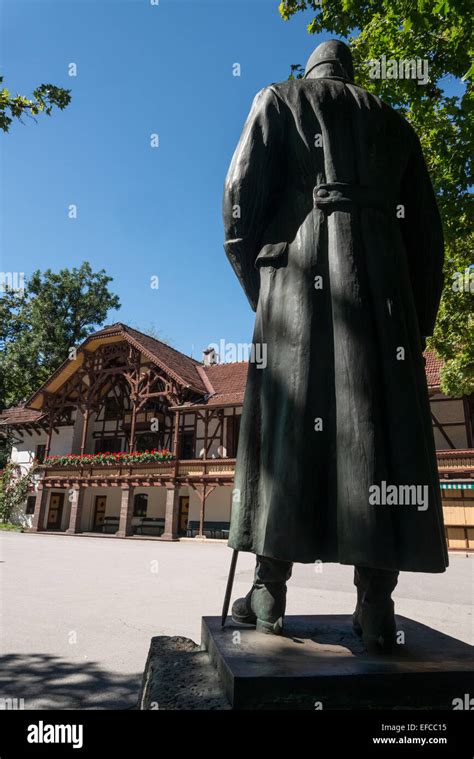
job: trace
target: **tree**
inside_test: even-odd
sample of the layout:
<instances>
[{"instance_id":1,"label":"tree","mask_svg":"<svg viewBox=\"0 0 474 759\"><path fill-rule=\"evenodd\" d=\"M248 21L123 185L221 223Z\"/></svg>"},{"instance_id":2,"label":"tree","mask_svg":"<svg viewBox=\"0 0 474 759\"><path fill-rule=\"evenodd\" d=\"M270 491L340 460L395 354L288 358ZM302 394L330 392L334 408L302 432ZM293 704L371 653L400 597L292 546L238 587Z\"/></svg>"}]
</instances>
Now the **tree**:
<instances>
[{"instance_id":1,"label":"tree","mask_svg":"<svg viewBox=\"0 0 474 759\"><path fill-rule=\"evenodd\" d=\"M471 5L467 0L342 0L336 3L329 0L286 0L278 6L284 21L302 10L313 9L316 14L308 26L309 34L328 32L347 39L352 50L358 83L402 113L413 126L419 136L436 193L443 222L446 245L445 288L433 338L427 342L446 363L441 375L442 388L446 394L457 396L474 392L474 278L465 272L472 263L473 238L472 199L469 191L473 181L470 160L473 142L472 42ZM373 78L373 61L380 61L382 56L395 61L419 59L428 63L429 80L424 84L413 78ZM301 77L300 64L292 64L291 77ZM448 85L454 85L455 94L448 94ZM460 276L464 277L464 286L460 287Z\"/></svg>"},{"instance_id":2,"label":"tree","mask_svg":"<svg viewBox=\"0 0 474 759\"><path fill-rule=\"evenodd\" d=\"M42 84L34 90L32 99L20 95L12 96L7 88L0 89L0 127L4 132L8 132L13 119L16 118L21 122L23 114L34 118L42 112L50 116L54 106L62 110L70 103L71 99L70 90L63 89L51 84ZM0 77L0 84L3 84L3 77Z\"/></svg>"},{"instance_id":3,"label":"tree","mask_svg":"<svg viewBox=\"0 0 474 759\"><path fill-rule=\"evenodd\" d=\"M26 399L69 357L71 348L77 348L86 337L104 323L109 310L120 308L119 298L110 292L108 286L113 279L102 270L94 273L89 263L85 262L79 268L63 269L56 274L49 269L43 273L35 271L25 285L24 292L7 287L0 301L0 408L4 408Z\"/></svg>"},{"instance_id":4,"label":"tree","mask_svg":"<svg viewBox=\"0 0 474 759\"><path fill-rule=\"evenodd\" d=\"M24 505L32 485L36 478L37 463L35 462L25 470L12 463L7 463L0 476L0 521L6 523L21 523L25 521L24 512Z\"/></svg>"}]
</instances>

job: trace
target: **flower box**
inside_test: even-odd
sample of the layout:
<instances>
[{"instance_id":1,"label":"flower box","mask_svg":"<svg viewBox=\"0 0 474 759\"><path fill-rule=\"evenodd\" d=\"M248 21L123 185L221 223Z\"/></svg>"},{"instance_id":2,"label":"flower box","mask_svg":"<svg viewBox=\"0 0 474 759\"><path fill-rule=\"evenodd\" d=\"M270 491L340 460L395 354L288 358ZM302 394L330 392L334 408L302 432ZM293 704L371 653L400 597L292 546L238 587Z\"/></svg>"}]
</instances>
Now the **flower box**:
<instances>
[{"instance_id":1,"label":"flower box","mask_svg":"<svg viewBox=\"0 0 474 759\"><path fill-rule=\"evenodd\" d=\"M72 454L61 456L49 456L44 462L44 466L65 467L102 466L109 466L141 464L170 461L174 458L172 453L167 449L154 449L150 451L138 452L109 452L94 454Z\"/></svg>"}]
</instances>

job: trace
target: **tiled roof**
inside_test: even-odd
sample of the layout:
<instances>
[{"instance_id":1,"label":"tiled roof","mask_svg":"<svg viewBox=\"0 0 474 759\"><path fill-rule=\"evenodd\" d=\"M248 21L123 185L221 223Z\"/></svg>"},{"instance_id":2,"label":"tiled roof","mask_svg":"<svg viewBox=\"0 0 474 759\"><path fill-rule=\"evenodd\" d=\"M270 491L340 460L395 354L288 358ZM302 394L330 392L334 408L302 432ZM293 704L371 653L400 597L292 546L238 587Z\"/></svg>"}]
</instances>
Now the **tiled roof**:
<instances>
[{"instance_id":1,"label":"tiled roof","mask_svg":"<svg viewBox=\"0 0 474 759\"><path fill-rule=\"evenodd\" d=\"M423 355L424 355L426 362L425 369L428 387L439 387L440 381L440 371L443 366L444 362L440 359L431 351L425 351Z\"/></svg>"},{"instance_id":2,"label":"tiled roof","mask_svg":"<svg viewBox=\"0 0 474 759\"><path fill-rule=\"evenodd\" d=\"M206 393L207 391L202 379L197 369L201 364L200 362L162 342L137 330L124 325L120 325L124 331L128 334L145 349L172 371L187 384Z\"/></svg>"},{"instance_id":3,"label":"tiled roof","mask_svg":"<svg viewBox=\"0 0 474 759\"><path fill-rule=\"evenodd\" d=\"M204 368L206 374L216 393L210 397L206 404L208 406L214 406L227 403L242 403L244 396L247 377L248 366L247 362L215 364ZM437 358L434 353L427 350L424 354L426 361L426 369L427 383L429 387L439 387L439 374L440 370L443 365L443 361Z\"/></svg>"},{"instance_id":4,"label":"tiled roof","mask_svg":"<svg viewBox=\"0 0 474 759\"><path fill-rule=\"evenodd\" d=\"M208 386L206 397L196 403L188 402L178 408L215 407L229 405L240 405L243 403L247 378L248 366L248 362L235 362L231 363L214 364L210 366L201 366L199 372L204 375Z\"/></svg>"},{"instance_id":5,"label":"tiled roof","mask_svg":"<svg viewBox=\"0 0 474 759\"><path fill-rule=\"evenodd\" d=\"M244 399L244 391L240 392L234 393L217 394L210 397L207 402L205 406L214 406L231 405L235 404L237 406L242 404Z\"/></svg>"},{"instance_id":6,"label":"tiled roof","mask_svg":"<svg viewBox=\"0 0 474 759\"><path fill-rule=\"evenodd\" d=\"M118 322L95 333L88 339L124 332L128 334L132 340L167 367L185 383L202 392L203 396L208 396L207 401L203 400L197 404L184 404L213 406L238 404L243 404L248 368L248 362L221 363L207 366L154 338ZM33 423L37 421L43 416L42 412L21 405L6 410L0 413L0 425L13 424L13 425ZM427 384L430 388L439 387L439 373L444 361L437 358L433 352L425 350Z\"/></svg>"},{"instance_id":7,"label":"tiled roof","mask_svg":"<svg viewBox=\"0 0 474 759\"><path fill-rule=\"evenodd\" d=\"M83 348L97 339L120 335L136 348L145 354L178 382L182 385L189 386L196 392L204 394L208 391L197 369L202 365L198 361L162 342L122 323L118 322L89 335L80 346ZM59 376L64 369L70 365L70 361L66 360L32 396L28 401L30 405L43 391L47 389L52 380Z\"/></svg>"},{"instance_id":8,"label":"tiled roof","mask_svg":"<svg viewBox=\"0 0 474 759\"><path fill-rule=\"evenodd\" d=\"M43 412L27 408L22 405L9 408L0 413L0 425L12 425L34 423L44 416Z\"/></svg>"},{"instance_id":9,"label":"tiled roof","mask_svg":"<svg viewBox=\"0 0 474 759\"><path fill-rule=\"evenodd\" d=\"M232 363L215 364L204 367L207 376L217 396L230 396L243 395L245 390L248 368L248 362L236 362Z\"/></svg>"},{"instance_id":10,"label":"tiled roof","mask_svg":"<svg viewBox=\"0 0 474 759\"><path fill-rule=\"evenodd\" d=\"M207 366L158 340L130 327L121 323L117 323L95 333L91 337L95 338L119 331L125 332L151 354L172 370L188 384L210 396L206 404L215 406L224 403L243 403L248 367L247 362L239 362ZM208 381L204 381L203 372ZM212 387L214 393L210 393Z\"/></svg>"}]
</instances>

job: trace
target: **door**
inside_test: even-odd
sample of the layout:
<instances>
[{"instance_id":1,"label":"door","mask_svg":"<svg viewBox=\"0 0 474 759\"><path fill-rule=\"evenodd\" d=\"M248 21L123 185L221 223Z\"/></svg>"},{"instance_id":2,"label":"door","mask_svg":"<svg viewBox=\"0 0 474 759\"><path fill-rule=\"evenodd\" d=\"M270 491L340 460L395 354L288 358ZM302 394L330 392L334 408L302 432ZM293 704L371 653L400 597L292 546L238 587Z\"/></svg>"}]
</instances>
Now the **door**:
<instances>
[{"instance_id":1,"label":"door","mask_svg":"<svg viewBox=\"0 0 474 759\"><path fill-rule=\"evenodd\" d=\"M47 530L59 530L61 526L61 522L63 510L64 497L64 493L51 493L47 524Z\"/></svg>"},{"instance_id":2,"label":"door","mask_svg":"<svg viewBox=\"0 0 474 759\"><path fill-rule=\"evenodd\" d=\"M104 524L104 521L106 509L106 496L100 495L101 496L96 496L95 501L94 519L93 526L93 531L101 531Z\"/></svg>"},{"instance_id":3,"label":"door","mask_svg":"<svg viewBox=\"0 0 474 759\"><path fill-rule=\"evenodd\" d=\"M179 535L185 535L187 529L189 513L189 496L180 496L179 501L179 507L178 530Z\"/></svg>"}]
</instances>

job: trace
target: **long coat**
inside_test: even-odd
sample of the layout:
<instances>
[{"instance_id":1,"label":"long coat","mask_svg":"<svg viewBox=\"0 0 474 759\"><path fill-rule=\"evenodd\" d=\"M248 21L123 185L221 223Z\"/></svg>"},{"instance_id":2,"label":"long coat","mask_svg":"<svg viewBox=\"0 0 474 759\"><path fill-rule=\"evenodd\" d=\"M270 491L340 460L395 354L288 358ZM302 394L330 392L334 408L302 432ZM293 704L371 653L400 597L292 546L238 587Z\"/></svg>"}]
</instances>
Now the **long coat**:
<instances>
[{"instance_id":1,"label":"long coat","mask_svg":"<svg viewBox=\"0 0 474 759\"><path fill-rule=\"evenodd\" d=\"M266 346L266 363L250 362L239 440L229 544L233 548L279 559L307 563L317 560L395 570L442 572L448 563L432 428L422 350L422 336L431 336L442 290L443 238L439 213L418 139L410 126L394 110L363 89L335 76L281 83L267 87L256 96L226 178L224 199L225 251L256 314L253 342ZM374 487L422 486L415 493L430 493L423 506L419 496L405 496L405 504L378 503Z\"/></svg>"}]
</instances>

